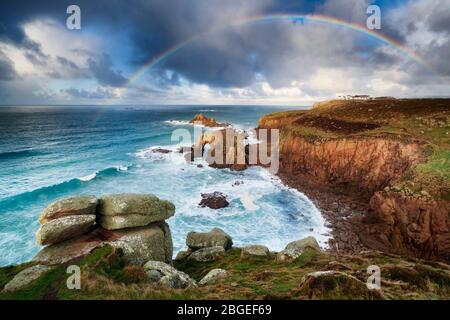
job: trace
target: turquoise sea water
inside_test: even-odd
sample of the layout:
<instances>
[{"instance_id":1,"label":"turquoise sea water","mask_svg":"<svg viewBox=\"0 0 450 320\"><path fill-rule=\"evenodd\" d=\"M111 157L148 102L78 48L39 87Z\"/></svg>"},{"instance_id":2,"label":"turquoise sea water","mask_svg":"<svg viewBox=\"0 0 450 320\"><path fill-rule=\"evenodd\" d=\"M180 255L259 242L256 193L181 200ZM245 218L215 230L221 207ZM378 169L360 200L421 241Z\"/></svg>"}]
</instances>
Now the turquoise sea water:
<instances>
[{"instance_id":1,"label":"turquoise sea water","mask_svg":"<svg viewBox=\"0 0 450 320\"><path fill-rule=\"evenodd\" d=\"M288 109L283 108L256 106L214 106L108 107L83 106L79 107L16 107L0 107L0 266L21 262L31 259L39 249L34 240L34 235L38 227L38 215L49 203L63 197L84 194L98 195L123 192L152 193L176 204L176 215L168 220L173 235L175 252L185 247L185 238L188 231L206 231L213 227L220 227L231 235L236 245L263 244L274 250L282 249L288 242L313 234L324 244L327 238L323 220L319 212L304 195L283 185L277 178L264 169L255 167L242 172L212 169L206 166L199 168L195 165L186 163L182 155L177 153L157 154L149 151L157 146L176 150L177 142L170 141L173 130L180 128L193 129L185 122L200 112L243 129L255 127L259 118L264 114ZM228 196L231 206L218 210L198 207L202 192L220 191ZM244 181L238 185L232 185L237 181Z\"/></svg>"}]
</instances>

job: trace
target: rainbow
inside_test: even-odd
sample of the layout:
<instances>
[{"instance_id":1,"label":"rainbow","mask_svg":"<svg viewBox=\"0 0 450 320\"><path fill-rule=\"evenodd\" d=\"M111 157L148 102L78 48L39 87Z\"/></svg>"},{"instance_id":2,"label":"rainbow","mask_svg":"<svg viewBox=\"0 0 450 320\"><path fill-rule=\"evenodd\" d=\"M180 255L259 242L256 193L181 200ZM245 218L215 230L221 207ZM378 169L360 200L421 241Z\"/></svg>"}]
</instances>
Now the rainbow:
<instances>
[{"instance_id":1,"label":"rainbow","mask_svg":"<svg viewBox=\"0 0 450 320\"><path fill-rule=\"evenodd\" d=\"M266 22L288 21L297 22L310 22L345 28L361 34L366 35L394 48L403 55L432 71L437 74L436 70L416 52L400 43L396 40L372 30L368 29L364 26L333 17L322 15L302 15L280 14L274 14L272 15L263 15L246 18L202 32L172 47L149 60L134 73L130 76L128 80L119 90L119 94L121 95L146 72L166 60L185 47L201 38L216 32L225 30L228 28L244 26L255 23Z\"/></svg>"}]
</instances>

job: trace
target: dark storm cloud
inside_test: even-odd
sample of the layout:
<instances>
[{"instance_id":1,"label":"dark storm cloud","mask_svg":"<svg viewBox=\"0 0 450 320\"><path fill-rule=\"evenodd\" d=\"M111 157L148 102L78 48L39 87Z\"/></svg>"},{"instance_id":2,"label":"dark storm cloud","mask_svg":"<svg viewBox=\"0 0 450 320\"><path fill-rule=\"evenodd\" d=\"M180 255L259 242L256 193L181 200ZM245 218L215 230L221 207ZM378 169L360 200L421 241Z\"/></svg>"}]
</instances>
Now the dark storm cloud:
<instances>
[{"instance_id":1,"label":"dark storm cloud","mask_svg":"<svg viewBox=\"0 0 450 320\"><path fill-rule=\"evenodd\" d=\"M300 14L317 13L329 15L360 24L365 24L367 5L373 2L368 0L322 0L318 1L292 0L141 0L123 1L119 0L35 1L16 0L3 3L0 13L0 41L8 41L25 48L31 61L41 62L46 60L39 45L26 37L20 25L33 19L50 17L64 26L67 6L74 3L81 7L82 17L82 32L98 33L104 42L112 41L110 35L125 34L124 42L110 44L120 52L121 45L130 44L129 55L122 57L122 63L134 70L157 55L194 36L215 28L219 29L245 17L277 13L293 13ZM153 69L147 76L159 87L178 86L184 79L218 88L247 87L261 78L275 88L286 86L293 80L305 79L320 67L339 68L355 67L366 68L369 63L372 69L395 65L399 61L398 56L376 49L376 44L365 45L366 37L360 35L361 43L355 43L352 37L347 37L352 31L327 25L316 29L282 23L274 23L228 28L204 36L178 51ZM450 28L449 10L443 10L447 0L432 0L436 4L431 12L415 19L393 20L383 11L381 32L403 43L419 26L417 22L426 23L432 31L448 33ZM94 77L101 86L121 87L127 80L112 63L111 55L116 60L117 56L110 52L83 52L88 58L88 73L79 69L78 65L64 57L56 57L60 65L76 74ZM432 43L428 53L435 64L448 69L448 42ZM93 93L74 89L65 94L87 98ZM1 68L12 67L0 59ZM56 71L53 76L62 77Z\"/></svg>"},{"instance_id":2,"label":"dark storm cloud","mask_svg":"<svg viewBox=\"0 0 450 320\"><path fill-rule=\"evenodd\" d=\"M102 53L97 59L89 58L88 63L89 68L95 78L100 84L115 87L120 87L124 85L128 80L120 73L114 70L113 71L113 67L110 56L108 54Z\"/></svg>"},{"instance_id":3,"label":"dark storm cloud","mask_svg":"<svg viewBox=\"0 0 450 320\"><path fill-rule=\"evenodd\" d=\"M14 69L12 65L13 62L0 51L0 81L3 80L11 80L15 79L17 75L16 74Z\"/></svg>"}]
</instances>

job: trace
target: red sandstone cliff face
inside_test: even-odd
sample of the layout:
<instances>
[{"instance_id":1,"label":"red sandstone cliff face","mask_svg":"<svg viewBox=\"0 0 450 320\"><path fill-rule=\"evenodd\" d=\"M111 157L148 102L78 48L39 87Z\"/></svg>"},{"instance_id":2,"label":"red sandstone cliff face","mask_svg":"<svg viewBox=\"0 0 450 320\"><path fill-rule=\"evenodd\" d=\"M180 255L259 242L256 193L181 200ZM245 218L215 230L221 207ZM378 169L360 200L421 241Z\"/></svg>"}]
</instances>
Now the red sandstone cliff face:
<instances>
[{"instance_id":1,"label":"red sandstone cliff face","mask_svg":"<svg viewBox=\"0 0 450 320\"><path fill-rule=\"evenodd\" d=\"M306 175L318 183L356 195L368 202L368 210L357 226L361 242L369 248L396 253L428 258L435 256L450 260L450 205L448 201L436 201L426 197L408 196L398 192L382 191L385 187L403 175L411 168L425 159L424 149L419 142L377 137L361 137L326 139L314 139L292 134L283 125L290 122L286 119L278 121L272 120L259 122L261 128L282 128L282 138L280 142L280 174L292 178L304 179Z\"/></svg>"},{"instance_id":2,"label":"red sandstone cliff face","mask_svg":"<svg viewBox=\"0 0 450 320\"><path fill-rule=\"evenodd\" d=\"M360 191L370 195L376 191L384 188L394 179L398 178L407 170L420 161L423 157L419 145L415 143L404 143L397 141L378 138L370 139L337 139L325 141L318 141L310 142L301 137L289 137L280 142L281 163L280 172L293 174L297 173L308 174L329 185L342 186Z\"/></svg>"}]
</instances>

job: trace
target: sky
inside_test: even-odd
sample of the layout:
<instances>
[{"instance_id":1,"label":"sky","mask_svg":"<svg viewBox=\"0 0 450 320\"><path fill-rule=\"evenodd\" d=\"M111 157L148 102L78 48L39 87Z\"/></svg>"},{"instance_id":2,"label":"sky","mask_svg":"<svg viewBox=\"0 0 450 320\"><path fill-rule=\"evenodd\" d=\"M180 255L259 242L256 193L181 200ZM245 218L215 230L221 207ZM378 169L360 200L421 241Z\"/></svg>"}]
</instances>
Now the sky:
<instances>
[{"instance_id":1,"label":"sky","mask_svg":"<svg viewBox=\"0 0 450 320\"><path fill-rule=\"evenodd\" d=\"M1 1L0 20L0 104L102 104L229 104L306 105L348 94L368 94L374 96L416 97L450 97L450 0L322 0L318 1L296 0L74 0L11 1ZM367 34L350 27L349 23L366 29L367 7L374 4L381 8L381 29ZM81 30L69 30L66 26L67 6L77 4L81 10ZM312 19L292 19L298 15L308 16Z\"/></svg>"}]
</instances>

